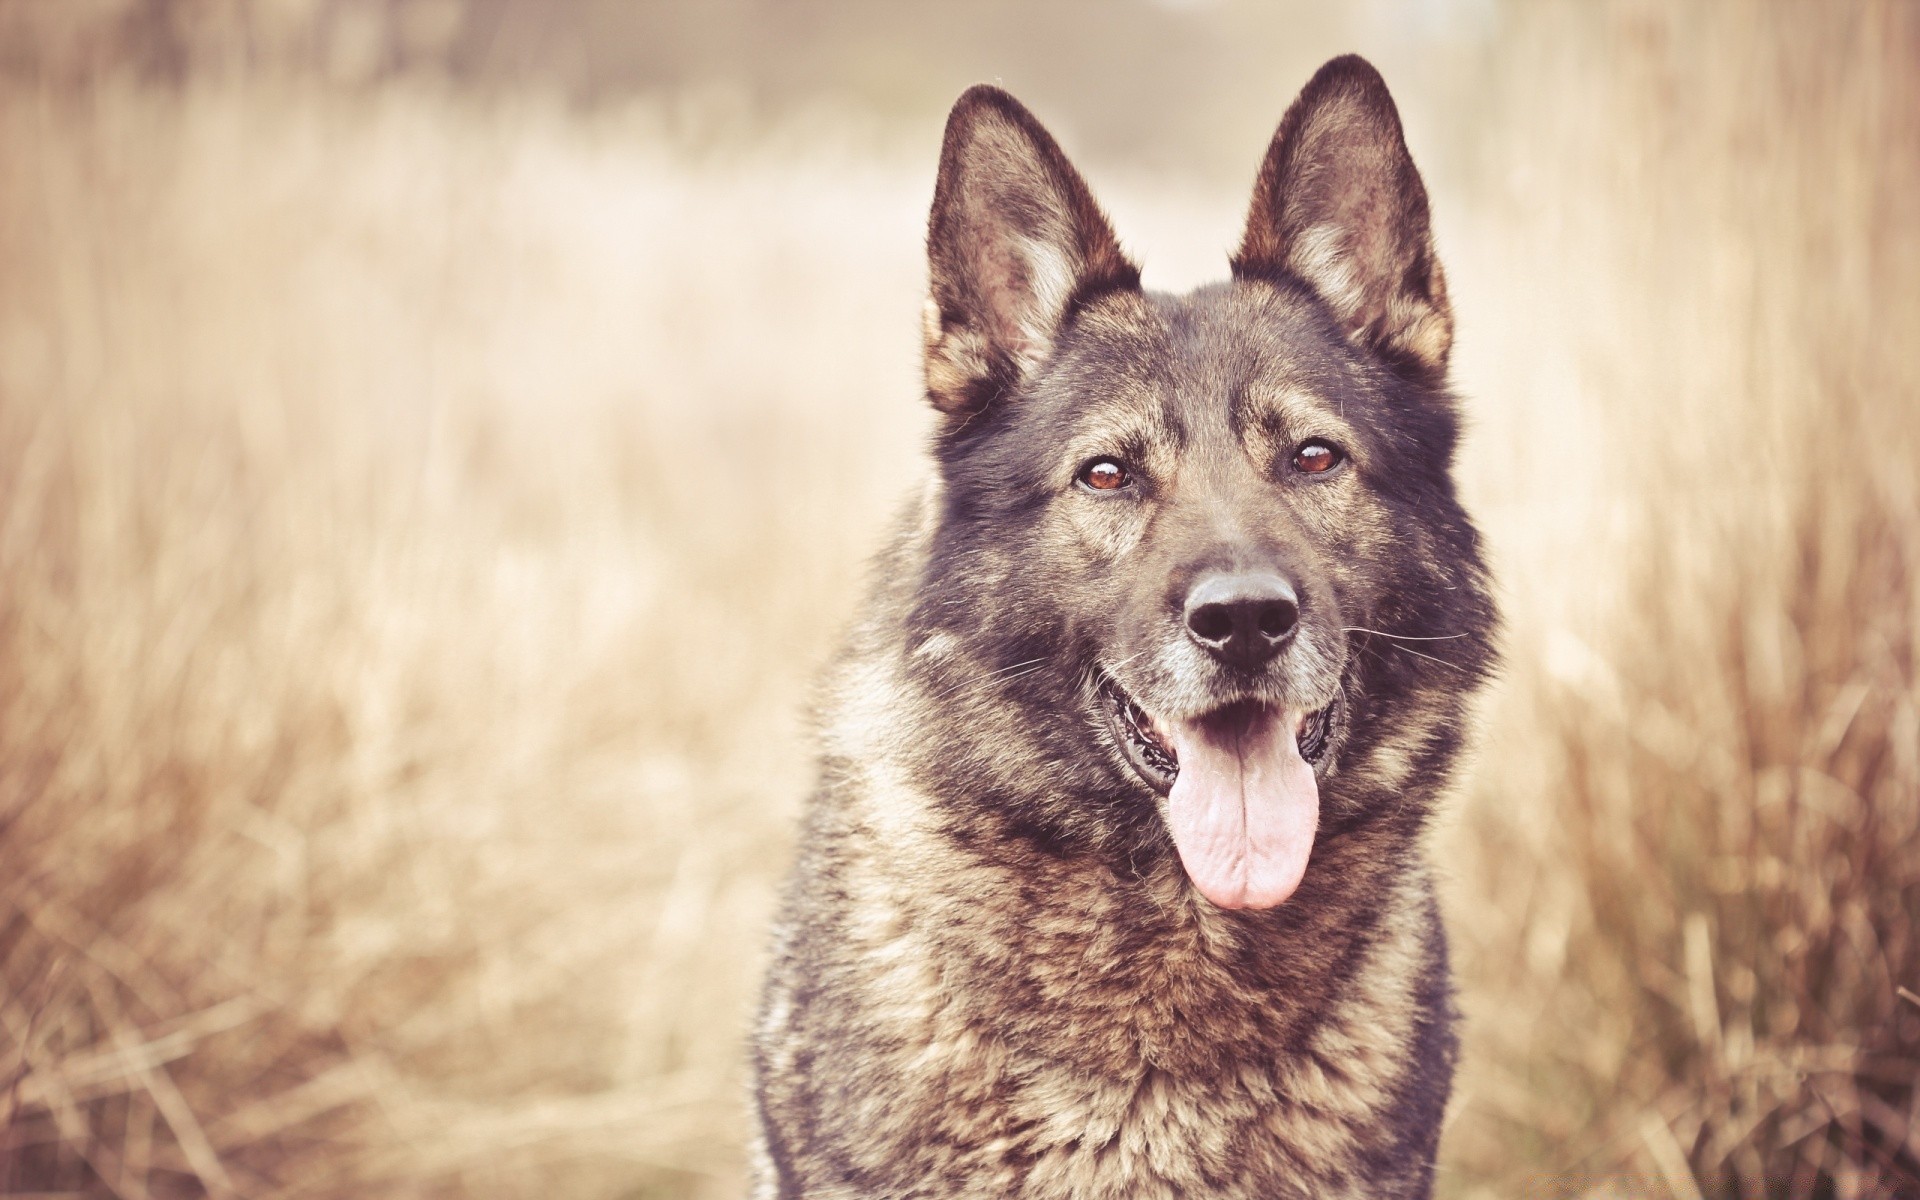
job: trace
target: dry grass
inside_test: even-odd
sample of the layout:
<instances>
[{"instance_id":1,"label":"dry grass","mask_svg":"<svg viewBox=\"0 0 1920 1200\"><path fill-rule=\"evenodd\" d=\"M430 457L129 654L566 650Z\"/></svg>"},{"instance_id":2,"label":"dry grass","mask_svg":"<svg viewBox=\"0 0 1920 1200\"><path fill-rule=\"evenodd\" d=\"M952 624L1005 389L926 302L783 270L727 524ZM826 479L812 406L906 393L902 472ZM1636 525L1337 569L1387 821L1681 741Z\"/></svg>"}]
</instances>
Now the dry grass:
<instances>
[{"instance_id":1,"label":"dry grass","mask_svg":"<svg viewBox=\"0 0 1920 1200\"><path fill-rule=\"evenodd\" d=\"M1536 259L1561 281L1587 269L1573 321L1538 331L1535 352L1577 362L1561 386L1599 410L1584 427L1587 508L1538 512L1500 539L1513 619L1510 674L1489 716L1487 746L1448 850L1473 1041L1450 1153L1465 1192L1575 1194L1611 1179L1653 1195L1886 1197L1920 1195L1920 1005L1900 999L1920 968L1920 372L1904 339L1920 326L1919 118L1912 11L1867 8L1832 22L1809 10L1757 10L1748 28L1703 18L1626 23L1593 54L1605 70L1557 64L1572 81L1534 120L1573 133L1556 174L1577 190L1548 217L1576 247Z\"/></svg>"},{"instance_id":2,"label":"dry grass","mask_svg":"<svg viewBox=\"0 0 1920 1200\"><path fill-rule=\"evenodd\" d=\"M766 914L807 765L796 730L806 679L856 592L852 568L911 464L915 279L910 259L878 260L862 231L893 229L911 245L921 182L765 147L748 160L678 153L639 119L583 138L556 116L483 124L426 95L337 104L304 94L197 94L173 103L109 90L82 103L16 95L0 108L13 180L6 196L5 382L0 397L0 877L4 906L0 1111L14 1188L186 1195L195 1176L223 1195L509 1194L517 1161L573 1162L580 1187L719 1191L737 1156L740 1035ZM714 259L776 188L794 206L783 224ZM819 294L813 284L845 269L862 283Z\"/></svg>"},{"instance_id":3,"label":"dry grass","mask_svg":"<svg viewBox=\"0 0 1920 1200\"><path fill-rule=\"evenodd\" d=\"M809 767L798 716L890 505L918 470L915 335L932 142L831 122L715 139L672 105L598 112L473 104L407 81L350 96L287 80L153 88L106 79L84 89L0 91L0 1043L0 1194L171 1196L723 1196L739 1185L741 1037L766 916ZM1906 342L1920 326L1920 36L1906 7L1522 10L1456 119L1445 86L1402 90L1431 173L1463 326L1459 376L1479 421L1462 468L1508 587L1511 663L1442 857L1470 1029L1445 1178L1450 1195L1897 1196L1920 1192L1920 1002L1920 940L1920 371ZM1091 163L1123 229L1180 283L1229 232L1240 197L1197 196Z\"/></svg>"}]
</instances>

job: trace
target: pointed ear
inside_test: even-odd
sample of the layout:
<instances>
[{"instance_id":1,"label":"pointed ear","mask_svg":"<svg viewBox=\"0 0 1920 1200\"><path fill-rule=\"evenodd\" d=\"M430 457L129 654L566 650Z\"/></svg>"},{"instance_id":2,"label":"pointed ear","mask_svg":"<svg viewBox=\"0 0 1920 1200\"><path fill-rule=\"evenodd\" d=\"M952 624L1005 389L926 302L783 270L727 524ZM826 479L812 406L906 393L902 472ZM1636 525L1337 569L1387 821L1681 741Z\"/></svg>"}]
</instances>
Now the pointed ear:
<instances>
[{"instance_id":1,"label":"pointed ear","mask_svg":"<svg viewBox=\"0 0 1920 1200\"><path fill-rule=\"evenodd\" d=\"M943 413L965 419L1010 392L1046 357L1059 331L1077 310L1107 291L1139 288L1139 271L1125 256L1084 182L1037 120L1006 92L985 85L972 87L956 103L947 124L928 236L931 294L926 311L926 375L929 398Z\"/></svg>"},{"instance_id":2,"label":"pointed ear","mask_svg":"<svg viewBox=\"0 0 1920 1200\"><path fill-rule=\"evenodd\" d=\"M1307 85L1279 125L1260 171L1242 244L1232 261L1235 278L1290 278L1307 284L1328 304L1353 340L1380 355L1404 373L1435 386L1444 379L1453 327L1443 274L1432 245L1427 195L1404 142L1397 111L1381 76L1365 59L1351 55L1328 61Z\"/></svg>"}]
</instances>

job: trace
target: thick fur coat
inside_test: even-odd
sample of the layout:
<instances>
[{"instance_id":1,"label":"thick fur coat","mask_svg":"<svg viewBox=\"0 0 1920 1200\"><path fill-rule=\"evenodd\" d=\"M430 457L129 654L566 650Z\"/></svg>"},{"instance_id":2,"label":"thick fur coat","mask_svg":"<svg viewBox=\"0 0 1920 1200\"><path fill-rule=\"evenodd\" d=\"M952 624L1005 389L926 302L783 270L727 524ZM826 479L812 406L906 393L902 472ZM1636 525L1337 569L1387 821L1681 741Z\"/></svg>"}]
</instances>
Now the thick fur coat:
<instances>
[{"instance_id":1,"label":"thick fur coat","mask_svg":"<svg viewBox=\"0 0 1920 1200\"><path fill-rule=\"evenodd\" d=\"M1491 667L1494 614L1478 541L1450 480L1458 418L1444 383L1452 324L1422 188L1384 82L1359 58L1324 66L1284 118L1262 166L1231 280L1178 298L1147 293L1074 167L1024 107L992 87L969 90L950 116L930 227L926 390L940 414L932 476L877 565L875 590L824 692L821 773L782 913L755 1043L758 1197L1367 1197L1427 1197L1456 1050L1445 942L1424 850L1424 833L1460 748L1471 692Z\"/></svg>"}]
</instances>

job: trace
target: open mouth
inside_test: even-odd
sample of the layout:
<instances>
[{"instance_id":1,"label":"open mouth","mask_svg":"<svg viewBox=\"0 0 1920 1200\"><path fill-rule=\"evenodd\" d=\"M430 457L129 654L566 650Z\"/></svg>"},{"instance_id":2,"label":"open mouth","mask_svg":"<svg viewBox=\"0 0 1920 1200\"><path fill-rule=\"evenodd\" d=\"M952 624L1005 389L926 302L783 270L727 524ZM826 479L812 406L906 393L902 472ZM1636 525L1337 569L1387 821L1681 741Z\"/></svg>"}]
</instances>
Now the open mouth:
<instances>
[{"instance_id":1,"label":"open mouth","mask_svg":"<svg viewBox=\"0 0 1920 1200\"><path fill-rule=\"evenodd\" d=\"M1133 770L1166 798L1164 816L1186 872L1200 894L1220 908L1272 908L1291 896L1305 874L1318 827L1320 787L1314 767L1328 756L1344 710L1341 698L1309 713L1251 700L1235 701L1188 720L1154 718L1104 672L1097 678L1097 693L1115 739Z\"/></svg>"},{"instance_id":2,"label":"open mouth","mask_svg":"<svg viewBox=\"0 0 1920 1200\"><path fill-rule=\"evenodd\" d=\"M1110 730L1131 767L1154 789L1163 794L1170 791L1179 773L1179 754L1164 724L1155 720L1103 670L1096 678L1096 687ZM1331 703L1302 717L1297 734L1297 749L1303 761L1318 767L1327 757L1338 721L1344 714L1344 696L1337 694ZM1231 722L1235 718L1266 707L1254 701L1239 701L1208 714L1202 720Z\"/></svg>"}]
</instances>

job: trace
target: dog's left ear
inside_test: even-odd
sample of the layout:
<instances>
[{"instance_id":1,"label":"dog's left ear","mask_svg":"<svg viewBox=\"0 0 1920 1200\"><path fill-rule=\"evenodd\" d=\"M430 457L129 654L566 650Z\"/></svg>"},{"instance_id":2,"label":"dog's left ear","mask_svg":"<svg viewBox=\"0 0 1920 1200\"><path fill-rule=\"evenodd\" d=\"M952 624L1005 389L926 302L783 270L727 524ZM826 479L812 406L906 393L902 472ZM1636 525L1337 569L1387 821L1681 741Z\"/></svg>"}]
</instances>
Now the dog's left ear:
<instances>
[{"instance_id":1,"label":"dog's left ear","mask_svg":"<svg viewBox=\"0 0 1920 1200\"><path fill-rule=\"evenodd\" d=\"M1290 278L1309 285L1329 306L1353 341L1381 355L1402 372L1433 386L1443 382L1452 340L1452 321L1443 274L1432 244L1426 191L1407 149L1395 105L1380 74L1362 58L1350 54L1328 62L1315 75L1286 114L1273 139L1257 179L1245 235L1232 264L1236 279Z\"/></svg>"},{"instance_id":2,"label":"dog's left ear","mask_svg":"<svg viewBox=\"0 0 1920 1200\"><path fill-rule=\"evenodd\" d=\"M1082 178L1038 121L1007 92L980 84L961 95L948 120L928 233L931 294L926 307L926 379L929 398L944 414L964 420L1013 390L1048 355L1059 332L1078 309L1104 293L1139 287L1139 269L1127 259Z\"/></svg>"}]
</instances>

